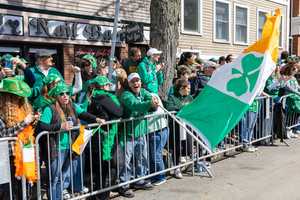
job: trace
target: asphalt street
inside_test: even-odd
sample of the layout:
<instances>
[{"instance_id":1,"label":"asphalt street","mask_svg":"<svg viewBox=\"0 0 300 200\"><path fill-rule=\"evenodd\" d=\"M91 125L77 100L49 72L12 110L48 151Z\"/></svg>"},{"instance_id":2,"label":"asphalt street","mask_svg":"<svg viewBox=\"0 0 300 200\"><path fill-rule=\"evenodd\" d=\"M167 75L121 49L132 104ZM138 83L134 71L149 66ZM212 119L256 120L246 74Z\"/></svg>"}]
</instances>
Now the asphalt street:
<instances>
[{"instance_id":1,"label":"asphalt street","mask_svg":"<svg viewBox=\"0 0 300 200\"><path fill-rule=\"evenodd\" d=\"M164 184L156 187L150 191L136 191L134 200L212 200L300 200L300 139L287 140L290 146L288 147L280 143L276 147L272 146L267 146L259 147L258 151L254 153L242 153L221 161L217 162L212 165L213 178L186 175L182 180L171 178ZM125 199L122 197L117 197L118 200Z\"/></svg>"}]
</instances>

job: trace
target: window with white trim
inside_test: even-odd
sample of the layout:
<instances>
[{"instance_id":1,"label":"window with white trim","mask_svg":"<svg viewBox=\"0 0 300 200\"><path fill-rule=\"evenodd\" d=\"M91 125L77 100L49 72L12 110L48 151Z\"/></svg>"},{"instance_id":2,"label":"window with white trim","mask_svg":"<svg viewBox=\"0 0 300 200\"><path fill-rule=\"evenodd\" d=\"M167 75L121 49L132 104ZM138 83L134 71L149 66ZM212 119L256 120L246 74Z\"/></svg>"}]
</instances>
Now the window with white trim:
<instances>
[{"instance_id":1,"label":"window with white trim","mask_svg":"<svg viewBox=\"0 0 300 200\"><path fill-rule=\"evenodd\" d=\"M183 5L182 12L183 19L182 22L182 28L183 32L200 33L201 33L201 0L182 0L182 7Z\"/></svg>"},{"instance_id":2,"label":"window with white trim","mask_svg":"<svg viewBox=\"0 0 300 200\"><path fill-rule=\"evenodd\" d=\"M266 16L267 12L262 11L258 11L258 31L257 29L258 33L257 36L259 40L261 38L262 34L263 27L266 21Z\"/></svg>"},{"instance_id":3,"label":"window with white trim","mask_svg":"<svg viewBox=\"0 0 300 200\"><path fill-rule=\"evenodd\" d=\"M248 8L239 6L235 6L235 42L238 43L242 43L247 44L248 42Z\"/></svg>"},{"instance_id":4,"label":"window with white trim","mask_svg":"<svg viewBox=\"0 0 300 200\"><path fill-rule=\"evenodd\" d=\"M229 3L221 1L216 1L215 4L215 39L218 40L224 41L228 41L230 40L229 35L230 20L229 19L229 12L230 8L229 7Z\"/></svg>"},{"instance_id":5,"label":"window with white trim","mask_svg":"<svg viewBox=\"0 0 300 200\"><path fill-rule=\"evenodd\" d=\"M283 28L282 30L283 26L282 28L283 22L283 17L281 16L280 26L279 31L280 32L279 37L279 47L282 47L283 43L283 41L282 37L283 33L282 34Z\"/></svg>"}]
</instances>

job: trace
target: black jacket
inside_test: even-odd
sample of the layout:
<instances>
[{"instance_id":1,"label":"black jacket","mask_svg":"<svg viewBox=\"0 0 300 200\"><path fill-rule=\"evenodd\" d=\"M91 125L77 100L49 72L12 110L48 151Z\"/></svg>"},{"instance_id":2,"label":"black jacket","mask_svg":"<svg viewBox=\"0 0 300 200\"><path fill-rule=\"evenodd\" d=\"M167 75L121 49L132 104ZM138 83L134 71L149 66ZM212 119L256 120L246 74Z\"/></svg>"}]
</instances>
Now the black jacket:
<instances>
[{"instance_id":1,"label":"black jacket","mask_svg":"<svg viewBox=\"0 0 300 200\"><path fill-rule=\"evenodd\" d=\"M92 98L91 103L88 109L89 113L90 113L100 118L107 120L107 121L120 118L123 114L123 109L121 105L117 105L108 95L99 95Z\"/></svg>"}]
</instances>

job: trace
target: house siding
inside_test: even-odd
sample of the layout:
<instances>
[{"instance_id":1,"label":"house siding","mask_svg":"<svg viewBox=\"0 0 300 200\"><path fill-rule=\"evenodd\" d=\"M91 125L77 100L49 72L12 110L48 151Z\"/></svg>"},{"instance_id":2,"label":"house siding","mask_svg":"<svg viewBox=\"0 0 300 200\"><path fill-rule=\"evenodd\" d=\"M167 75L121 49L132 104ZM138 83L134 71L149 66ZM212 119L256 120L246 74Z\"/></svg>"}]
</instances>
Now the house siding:
<instances>
[{"instance_id":1,"label":"house siding","mask_svg":"<svg viewBox=\"0 0 300 200\"><path fill-rule=\"evenodd\" d=\"M92 16L98 16L110 18L114 18L115 1L93 0L0 0L0 3L9 5L25 7L39 9L69 13L76 14ZM149 12L150 6L150 1L136 0L122 0L120 7L120 19L134 21L139 22L150 23L150 16Z\"/></svg>"},{"instance_id":2,"label":"house siding","mask_svg":"<svg viewBox=\"0 0 300 200\"><path fill-rule=\"evenodd\" d=\"M231 13L230 18L231 39L230 39L229 43L224 43L214 42L214 4L214 0L203 1L202 16L203 19L202 24L202 36L181 33L179 41L179 49L189 50L187 49L195 50L199 50L201 55L208 58L208 57L212 56L216 57L228 54L229 53L236 55L240 53L247 45L242 45L234 44L234 3L240 5L245 6L249 8L248 13L250 15L249 19L249 44L251 44L257 40L257 10L274 11L276 7L281 9L283 17L283 27L286 27L287 22L288 18L286 16L288 6L271 1L263 0L241 0L237 1L229 0ZM283 28L283 38L282 49L287 49L287 34L286 28Z\"/></svg>"}]
</instances>

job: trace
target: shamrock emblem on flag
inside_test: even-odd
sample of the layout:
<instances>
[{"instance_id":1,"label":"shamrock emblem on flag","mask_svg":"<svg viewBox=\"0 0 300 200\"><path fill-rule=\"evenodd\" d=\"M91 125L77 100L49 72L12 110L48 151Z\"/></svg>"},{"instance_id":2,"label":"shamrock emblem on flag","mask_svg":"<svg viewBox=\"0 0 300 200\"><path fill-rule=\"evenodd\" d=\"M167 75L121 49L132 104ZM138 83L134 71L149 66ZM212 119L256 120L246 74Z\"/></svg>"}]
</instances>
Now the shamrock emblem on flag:
<instances>
[{"instance_id":1,"label":"shamrock emblem on flag","mask_svg":"<svg viewBox=\"0 0 300 200\"><path fill-rule=\"evenodd\" d=\"M243 58L241 62L242 66L242 72L238 69L234 68L232 68L232 75L235 75L235 77L228 81L227 86L227 90L234 93L236 96L240 96L244 94L249 91L252 92L255 87L259 74L260 70L260 66L263 60L263 57L256 57L256 56L252 54L248 54Z\"/></svg>"}]
</instances>

